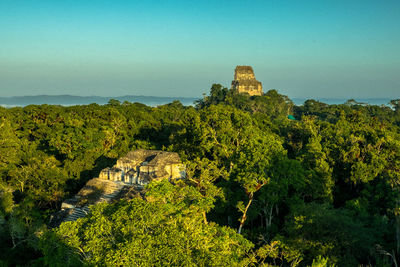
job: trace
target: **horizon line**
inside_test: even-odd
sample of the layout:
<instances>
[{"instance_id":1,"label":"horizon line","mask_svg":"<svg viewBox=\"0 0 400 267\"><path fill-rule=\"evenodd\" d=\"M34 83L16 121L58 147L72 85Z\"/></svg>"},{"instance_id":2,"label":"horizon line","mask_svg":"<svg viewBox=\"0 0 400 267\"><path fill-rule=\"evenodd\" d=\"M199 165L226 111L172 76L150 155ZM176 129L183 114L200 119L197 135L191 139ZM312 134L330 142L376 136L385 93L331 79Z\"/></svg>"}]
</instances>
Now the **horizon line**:
<instances>
[{"instance_id":1,"label":"horizon line","mask_svg":"<svg viewBox=\"0 0 400 267\"><path fill-rule=\"evenodd\" d=\"M190 97L184 96L166 96L144 95L126 95L112 96L90 95L83 95L61 94L38 94L36 95L24 95L4 96L0 96L0 98L8 98L29 97L41 97L45 96L56 97L68 96L73 97L78 97L85 98L89 97L110 98L131 97L144 97L165 98L179 98L184 99L203 98L203 96L194 96ZM397 98L387 97L367 97L363 98L355 97L315 97L309 97L311 96L303 97L291 97L287 96L291 99L316 99L314 100L323 99L341 99L339 100L346 99L350 100L353 99L365 99L363 100L370 99L395 99Z\"/></svg>"}]
</instances>

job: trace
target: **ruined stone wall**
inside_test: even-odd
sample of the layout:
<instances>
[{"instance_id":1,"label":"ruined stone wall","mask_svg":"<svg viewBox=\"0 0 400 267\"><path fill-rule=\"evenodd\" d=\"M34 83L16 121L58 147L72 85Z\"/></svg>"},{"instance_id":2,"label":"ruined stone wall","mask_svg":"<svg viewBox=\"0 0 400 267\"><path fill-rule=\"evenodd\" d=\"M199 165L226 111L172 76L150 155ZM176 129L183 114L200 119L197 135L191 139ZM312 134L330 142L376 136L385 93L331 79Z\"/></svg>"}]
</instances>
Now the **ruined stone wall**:
<instances>
[{"instance_id":1,"label":"ruined stone wall","mask_svg":"<svg viewBox=\"0 0 400 267\"><path fill-rule=\"evenodd\" d=\"M184 178L185 174L185 166L180 161L179 155L177 153L154 150L137 150L129 152L126 156L119 159L114 167L105 169L100 172L99 178L102 179L114 181L120 181L129 184L145 185L152 180L170 179L168 180Z\"/></svg>"}]
</instances>

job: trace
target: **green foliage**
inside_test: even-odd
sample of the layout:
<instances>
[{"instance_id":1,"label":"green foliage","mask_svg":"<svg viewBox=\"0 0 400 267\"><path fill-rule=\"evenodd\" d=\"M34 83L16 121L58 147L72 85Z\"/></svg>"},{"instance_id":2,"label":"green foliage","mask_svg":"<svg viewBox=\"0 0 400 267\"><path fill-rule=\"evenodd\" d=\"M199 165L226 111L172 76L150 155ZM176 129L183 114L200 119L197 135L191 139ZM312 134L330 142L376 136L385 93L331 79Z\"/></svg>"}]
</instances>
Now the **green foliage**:
<instances>
[{"instance_id":1,"label":"green foliage","mask_svg":"<svg viewBox=\"0 0 400 267\"><path fill-rule=\"evenodd\" d=\"M217 84L213 84L209 95L198 101L195 107L186 107L177 101L157 107L149 107L142 104L112 100L106 105L63 106L35 105L0 110L0 264L11 265L61 266L96 265L159 265L163 263L172 265L313 266L355 266L359 265L388 266L399 260L400 238L400 135L399 100L392 100L391 107L371 106L351 100L342 105L329 105L313 100L306 101L303 106L295 106L289 98L272 89L260 97L241 94ZM187 177L184 181L155 183L147 189L144 200L139 199L94 207L92 215L51 231L45 229L50 215L58 209L62 200L74 194L90 179L98 176L100 170L113 165L117 159L129 151L140 148L177 151L187 167ZM297 120L287 119L291 113ZM238 227L242 235L235 234Z\"/></svg>"},{"instance_id":2,"label":"green foliage","mask_svg":"<svg viewBox=\"0 0 400 267\"><path fill-rule=\"evenodd\" d=\"M293 267L298 266L302 260L301 253L295 249L292 248L285 244L281 241L275 240L270 243L263 246L258 249L256 253L258 259L258 263L262 266L282 266L282 264L286 264ZM267 263L268 261L273 262L273 265Z\"/></svg>"},{"instance_id":3,"label":"green foliage","mask_svg":"<svg viewBox=\"0 0 400 267\"><path fill-rule=\"evenodd\" d=\"M329 258L331 263L335 263L341 266L352 266L357 265L357 262L362 262L372 256L369 253L375 242L380 243L384 242L382 229L389 227L385 221L381 219L372 223L371 218L363 216L355 216L351 211L344 209L334 209L326 204L321 204L311 203L296 206L293 211L289 216L285 229L290 244L295 247L301 250L305 253L305 260L308 261L321 255Z\"/></svg>"},{"instance_id":4,"label":"green foliage","mask_svg":"<svg viewBox=\"0 0 400 267\"><path fill-rule=\"evenodd\" d=\"M317 258L313 260L311 267L326 267L330 266L334 267L336 265L329 265L328 263L328 259L326 258L324 258L320 256L317 257Z\"/></svg>"},{"instance_id":5,"label":"green foliage","mask_svg":"<svg viewBox=\"0 0 400 267\"><path fill-rule=\"evenodd\" d=\"M56 232L56 236L71 248L75 253L72 257L79 255L82 261L92 265L121 266L139 265L144 266L164 265L207 266L216 264L221 265L237 265L244 259L252 244L229 228L219 226L213 223L204 224L198 209L202 209L201 197L194 188L186 186L178 187L165 182L150 185L149 200L134 199L128 202L124 201L111 205L102 204L94 207L90 216L73 223L64 223ZM68 257L68 262L72 261L62 250L46 247L44 253L46 262L58 262L62 259Z\"/></svg>"}]
</instances>

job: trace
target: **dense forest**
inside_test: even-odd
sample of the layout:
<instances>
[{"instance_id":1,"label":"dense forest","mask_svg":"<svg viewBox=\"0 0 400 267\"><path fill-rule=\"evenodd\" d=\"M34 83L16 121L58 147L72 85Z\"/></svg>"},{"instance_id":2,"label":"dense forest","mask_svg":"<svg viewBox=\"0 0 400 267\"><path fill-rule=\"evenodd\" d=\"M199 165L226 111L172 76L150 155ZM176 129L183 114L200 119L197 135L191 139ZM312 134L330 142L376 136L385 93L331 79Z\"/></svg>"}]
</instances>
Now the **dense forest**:
<instances>
[{"instance_id":1,"label":"dense forest","mask_svg":"<svg viewBox=\"0 0 400 267\"><path fill-rule=\"evenodd\" d=\"M114 100L105 105L94 104L78 106L32 105L24 107L0 108L0 266L195 266L397 266L400 255L400 100L391 101L391 107L367 105L351 100L341 105L329 105L310 99L301 106L295 106L289 98L272 89L262 96L239 94L214 83L209 95L197 101L194 106L184 106L178 101L156 107ZM112 165L127 152L138 149L158 149L177 152L187 167L187 179L171 183L167 181L150 183L145 189L145 196L93 206L89 215L74 222L67 222L56 228L48 228L50 216L59 209L62 201L73 195L90 179L98 176L101 169Z\"/></svg>"}]
</instances>

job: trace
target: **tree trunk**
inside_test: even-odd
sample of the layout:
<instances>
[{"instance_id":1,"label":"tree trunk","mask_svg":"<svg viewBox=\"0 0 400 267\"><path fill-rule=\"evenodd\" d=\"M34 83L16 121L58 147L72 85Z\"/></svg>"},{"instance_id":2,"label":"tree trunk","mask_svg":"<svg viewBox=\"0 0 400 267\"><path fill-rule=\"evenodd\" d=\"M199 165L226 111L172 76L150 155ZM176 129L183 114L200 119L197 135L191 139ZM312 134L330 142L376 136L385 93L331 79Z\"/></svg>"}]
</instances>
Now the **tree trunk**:
<instances>
[{"instance_id":1,"label":"tree trunk","mask_svg":"<svg viewBox=\"0 0 400 267\"><path fill-rule=\"evenodd\" d=\"M208 225L206 224L208 224L207 220L206 213L204 210L202 213L203 214L203 218L204 224Z\"/></svg>"},{"instance_id":2,"label":"tree trunk","mask_svg":"<svg viewBox=\"0 0 400 267\"><path fill-rule=\"evenodd\" d=\"M240 234L247 217L246 216L248 209L251 204L253 200L253 194L252 191L249 195L249 201L246 207L240 220L240 225L238 231L239 235Z\"/></svg>"},{"instance_id":3,"label":"tree trunk","mask_svg":"<svg viewBox=\"0 0 400 267\"><path fill-rule=\"evenodd\" d=\"M267 229L268 228L271 226L272 222L272 220L273 216L272 216L274 204L271 204L268 223Z\"/></svg>"},{"instance_id":4,"label":"tree trunk","mask_svg":"<svg viewBox=\"0 0 400 267\"><path fill-rule=\"evenodd\" d=\"M23 193L24 191L24 182L19 180L18 180L20 183L21 192Z\"/></svg>"}]
</instances>

